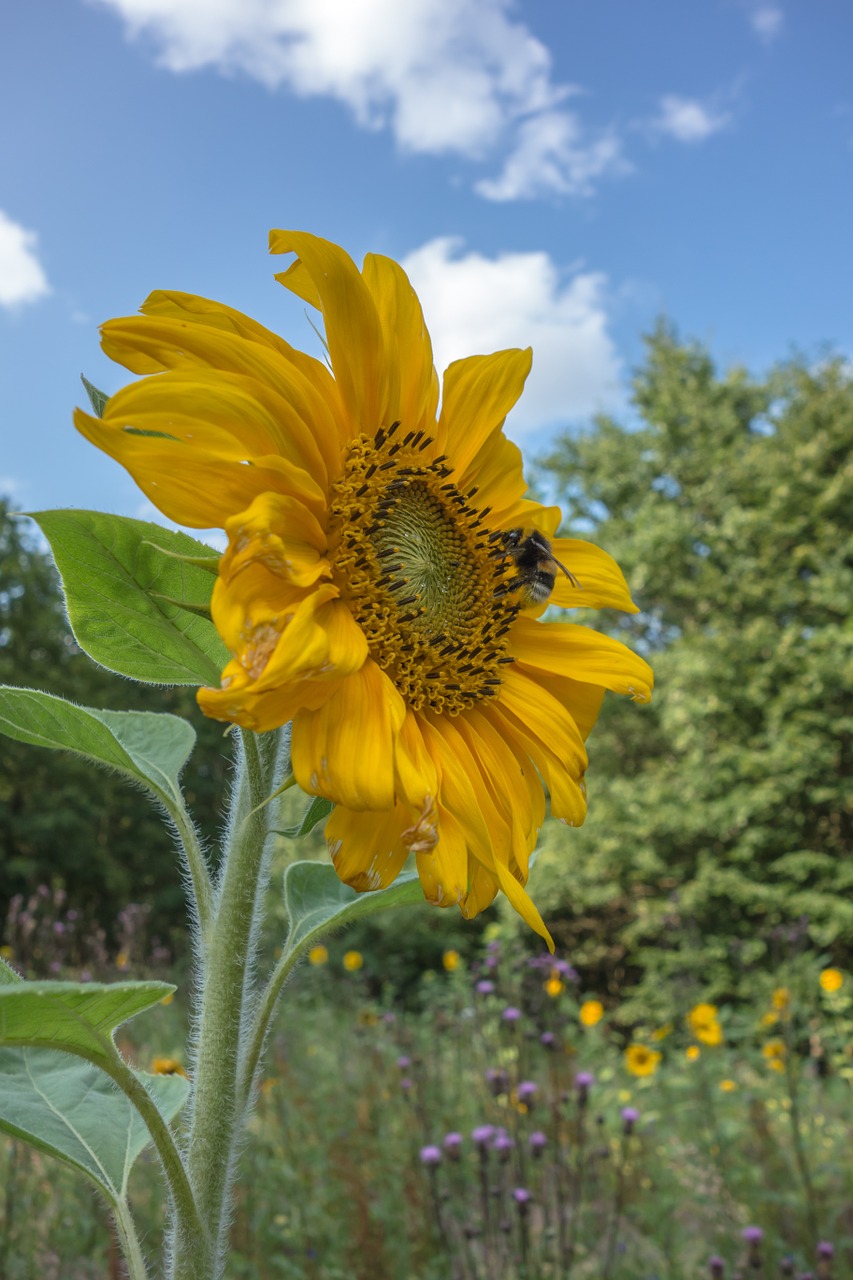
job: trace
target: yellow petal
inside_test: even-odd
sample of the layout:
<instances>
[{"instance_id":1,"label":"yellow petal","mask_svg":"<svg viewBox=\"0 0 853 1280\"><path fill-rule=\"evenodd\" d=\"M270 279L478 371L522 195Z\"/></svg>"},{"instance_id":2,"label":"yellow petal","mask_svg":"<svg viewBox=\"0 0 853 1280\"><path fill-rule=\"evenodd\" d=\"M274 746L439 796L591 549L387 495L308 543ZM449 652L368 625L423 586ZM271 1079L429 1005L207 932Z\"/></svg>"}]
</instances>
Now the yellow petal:
<instances>
[{"instance_id":1,"label":"yellow petal","mask_svg":"<svg viewBox=\"0 0 853 1280\"><path fill-rule=\"evenodd\" d=\"M638 612L621 569L609 554L593 544L582 540L567 538L552 538L553 555L578 579L580 589L574 587L570 580L562 574L557 575L551 603L565 607L614 608L631 613Z\"/></svg>"},{"instance_id":2,"label":"yellow petal","mask_svg":"<svg viewBox=\"0 0 853 1280\"><path fill-rule=\"evenodd\" d=\"M330 568L324 554L326 550L326 535L319 522L303 503L287 495L267 492L258 496L248 510L234 517L225 524L230 546L220 562L219 576L229 584L250 566L259 563L272 575L298 587L312 586L322 576L329 576Z\"/></svg>"},{"instance_id":3,"label":"yellow petal","mask_svg":"<svg viewBox=\"0 0 853 1280\"><path fill-rule=\"evenodd\" d=\"M455 718L454 726L466 744L494 803L501 813L511 836L508 861L526 878L530 853L535 844L544 816L544 795L532 763L514 750L510 741L498 734L491 722L473 709Z\"/></svg>"},{"instance_id":4,"label":"yellow petal","mask_svg":"<svg viewBox=\"0 0 853 1280\"><path fill-rule=\"evenodd\" d=\"M582 683L594 684L631 697L635 701L646 702L650 700L654 674L648 664L620 642L590 628L568 623L542 623L519 615L512 629L511 642L514 655L524 667L565 676Z\"/></svg>"},{"instance_id":5,"label":"yellow petal","mask_svg":"<svg viewBox=\"0 0 853 1280\"><path fill-rule=\"evenodd\" d=\"M508 869L498 862L496 867L500 888L515 910L528 925L544 939L551 953L555 951L554 942L538 910L524 888Z\"/></svg>"},{"instance_id":6,"label":"yellow petal","mask_svg":"<svg viewBox=\"0 0 853 1280\"><path fill-rule=\"evenodd\" d=\"M470 883L468 846L466 833L461 823L439 802L438 809L438 843L431 851L417 852L416 864L425 897L431 904L443 907L462 904L468 893ZM495 879L493 892L497 892L497 883Z\"/></svg>"},{"instance_id":7,"label":"yellow petal","mask_svg":"<svg viewBox=\"0 0 853 1280\"><path fill-rule=\"evenodd\" d=\"M220 581L213 593L213 615L221 634L229 641L237 659L223 673L223 688L200 690L198 699L203 711L214 718L230 719L260 733L288 722L299 710L320 708L367 659L366 639L344 603L336 599L337 587L325 583L287 609L266 603L263 597L249 589L250 614L236 593L253 571L249 570L227 589Z\"/></svg>"},{"instance_id":8,"label":"yellow petal","mask_svg":"<svg viewBox=\"0 0 853 1280\"><path fill-rule=\"evenodd\" d=\"M397 794L418 811L428 802L433 802L438 795L439 785L437 768L424 743L418 716L411 709L407 709L405 719L395 746L395 762L397 785Z\"/></svg>"},{"instance_id":9,"label":"yellow petal","mask_svg":"<svg viewBox=\"0 0 853 1280\"><path fill-rule=\"evenodd\" d=\"M120 318L102 325L102 346L107 355L136 372L182 371L187 378L203 369L247 379L254 393L275 411L279 400L297 416L315 438L331 471L335 471L334 459L340 457L342 407L337 385L323 364L278 340L282 351L205 322L206 316L191 324L168 313Z\"/></svg>"},{"instance_id":10,"label":"yellow petal","mask_svg":"<svg viewBox=\"0 0 853 1280\"><path fill-rule=\"evenodd\" d=\"M403 834L411 824L411 814L407 805L399 804L386 812L356 811L338 803L328 819L326 827L326 841L335 870L342 881L358 891L374 891L390 885L402 869L410 851Z\"/></svg>"},{"instance_id":11,"label":"yellow petal","mask_svg":"<svg viewBox=\"0 0 853 1280\"><path fill-rule=\"evenodd\" d=\"M530 348L523 350L507 350L484 356L474 356L451 363L444 375L442 401L438 440L441 451L447 454L458 475L462 476L493 433L501 428L506 416L520 396L531 365L532 355Z\"/></svg>"},{"instance_id":12,"label":"yellow petal","mask_svg":"<svg viewBox=\"0 0 853 1280\"><path fill-rule=\"evenodd\" d=\"M77 409L73 421L83 435L99 448L125 466L141 489L157 508L174 521L196 528L224 527L230 516L249 507L256 496L267 489L296 495L318 513L324 509L323 493L312 479L282 458L264 458L254 465L199 456L183 441L140 436L104 423Z\"/></svg>"},{"instance_id":13,"label":"yellow petal","mask_svg":"<svg viewBox=\"0 0 853 1280\"><path fill-rule=\"evenodd\" d=\"M365 259L363 273L365 282L372 296L379 316L383 341L388 394L387 415L390 420L400 421L406 432L423 429L427 434L435 435L435 417L438 399L438 382L433 363L432 348L419 300L404 271L397 263L386 257L369 254Z\"/></svg>"},{"instance_id":14,"label":"yellow petal","mask_svg":"<svg viewBox=\"0 0 853 1280\"><path fill-rule=\"evenodd\" d=\"M300 787L309 794L322 795L355 810L388 810L394 807L394 776L395 742L405 718L405 704L389 679L369 657L361 669L342 682L332 697L320 709L299 711L294 718L292 740L292 766Z\"/></svg>"},{"instance_id":15,"label":"yellow petal","mask_svg":"<svg viewBox=\"0 0 853 1280\"><path fill-rule=\"evenodd\" d=\"M523 496L528 487L523 474L521 450L506 437L501 430L492 433L466 469L458 485L467 494L473 485L477 488L475 503L479 509L490 508L489 523L502 524L502 513L513 508Z\"/></svg>"},{"instance_id":16,"label":"yellow petal","mask_svg":"<svg viewBox=\"0 0 853 1280\"><path fill-rule=\"evenodd\" d=\"M313 235L294 231L274 230L270 232L270 253L297 253L302 267L291 277L287 271L275 277L287 288L295 281L304 296L304 272L310 278L321 304L330 359L352 435L362 432L372 436L380 426L387 425L387 386L381 329L375 304L361 275L350 257L340 247Z\"/></svg>"}]
</instances>

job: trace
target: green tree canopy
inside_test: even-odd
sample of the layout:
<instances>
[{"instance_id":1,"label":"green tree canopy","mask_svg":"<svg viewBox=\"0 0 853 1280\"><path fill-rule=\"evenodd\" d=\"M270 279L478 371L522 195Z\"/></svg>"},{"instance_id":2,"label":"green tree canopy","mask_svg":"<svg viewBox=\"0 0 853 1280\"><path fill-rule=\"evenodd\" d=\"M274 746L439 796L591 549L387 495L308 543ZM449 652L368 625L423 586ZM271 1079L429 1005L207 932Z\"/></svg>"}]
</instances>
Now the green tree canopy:
<instances>
[{"instance_id":1,"label":"green tree canopy","mask_svg":"<svg viewBox=\"0 0 853 1280\"><path fill-rule=\"evenodd\" d=\"M648 359L634 381L635 428L601 417L587 434L565 436L546 464L560 490L571 532L604 545L622 565L643 612L625 620L602 614L589 620L646 652L656 669L656 700L645 710L611 699L590 743L589 822L579 833L549 827L536 873L536 897L561 943L588 964L602 966L602 988L644 975L648 994L665 971L696 975L730 989L740 971L783 943L791 922L806 916L812 941L839 954L853 945L853 377L843 361L789 361L758 382L738 368L720 376L707 352L662 327L648 341Z\"/></svg>"}]
</instances>

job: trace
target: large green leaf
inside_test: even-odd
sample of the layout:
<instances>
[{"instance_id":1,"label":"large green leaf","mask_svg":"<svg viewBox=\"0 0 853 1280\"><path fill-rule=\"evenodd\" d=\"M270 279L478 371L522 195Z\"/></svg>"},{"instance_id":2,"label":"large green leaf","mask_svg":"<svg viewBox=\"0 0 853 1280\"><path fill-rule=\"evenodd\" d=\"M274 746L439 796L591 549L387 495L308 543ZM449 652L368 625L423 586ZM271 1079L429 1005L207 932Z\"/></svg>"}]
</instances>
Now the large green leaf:
<instances>
[{"instance_id":1,"label":"large green leaf","mask_svg":"<svg viewBox=\"0 0 853 1280\"><path fill-rule=\"evenodd\" d=\"M32 690L0 686L0 733L28 744L54 749L66 749L120 772L143 785L166 803L180 803L179 774L195 744L195 733L189 723L172 715L136 711L126 712L104 711L76 706L59 697Z\"/></svg>"},{"instance_id":2,"label":"large green leaf","mask_svg":"<svg viewBox=\"0 0 853 1280\"><path fill-rule=\"evenodd\" d=\"M300 861L287 866L284 877L284 906L290 922L285 951L289 954L304 951L317 940L330 932L364 917L396 907L413 905L423 902L423 892L416 872L403 872L388 889L372 892L358 893L340 881L332 866L323 863Z\"/></svg>"},{"instance_id":3,"label":"large green leaf","mask_svg":"<svg viewBox=\"0 0 853 1280\"><path fill-rule=\"evenodd\" d=\"M0 987L0 1046L35 1046L63 1050L97 1063L110 1064L118 1056L111 1036L116 1028L135 1015L156 1004L176 989L171 984L159 982L129 982L118 984L79 983L42 981L5 984Z\"/></svg>"},{"instance_id":4,"label":"large green leaf","mask_svg":"<svg viewBox=\"0 0 853 1280\"><path fill-rule=\"evenodd\" d=\"M198 613L208 608L218 553L187 535L145 522L92 511L61 510L31 513L48 539L62 578L70 622L77 642L95 661L113 671L140 681L163 684L218 684L221 670L230 657L210 620Z\"/></svg>"},{"instance_id":5,"label":"large green leaf","mask_svg":"<svg viewBox=\"0 0 853 1280\"><path fill-rule=\"evenodd\" d=\"M96 1067L56 1051L34 1048L4 1048L0 1050L0 1130L21 1139L54 1156L89 1176L114 1205L125 1198L128 1176L134 1161L151 1140L148 1129L129 1099ZM167 1123L176 1115L187 1098L189 1082L180 1076L158 1076L136 1073Z\"/></svg>"}]
</instances>

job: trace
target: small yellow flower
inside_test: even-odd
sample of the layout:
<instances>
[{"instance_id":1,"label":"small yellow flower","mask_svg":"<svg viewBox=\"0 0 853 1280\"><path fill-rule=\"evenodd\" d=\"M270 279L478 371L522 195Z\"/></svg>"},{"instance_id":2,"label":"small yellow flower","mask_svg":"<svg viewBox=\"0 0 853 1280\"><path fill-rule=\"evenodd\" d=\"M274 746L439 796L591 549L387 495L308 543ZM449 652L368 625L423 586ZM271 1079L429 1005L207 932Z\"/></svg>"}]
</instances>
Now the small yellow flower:
<instances>
[{"instance_id":1,"label":"small yellow flower","mask_svg":"<svg viewBox=\"0 0 853 1280\"><path fill-rule=\"evenodd\" d=\"M719 1086L722 1091L728 1093L736 1091L738 1087L737 1083L731 1079L727 1078L720 1081Z\"/></svg>"},{"instance_id":2,"label":"small yellow flower","mask_svg":"<svg viewBox=\"0 0 853 1280\"><path fill-rule=\"evenodd\" d=\"M452 972L456 970L460 961L460 956L459 952L453 949L444 950L442 961L444 969L448 972Z\"/></svg>"},{"instance_id":3,"label":"small yellow flower","mask_svg":"<svg viewBox=\"0 0 853 1280\"><path fill-rule=\"evenodd\" d=\"M772 1009L763 1014L760 1020L760 1025L764 1027L770 1027L776 1024L778 1020L778 1013Z\"/></svg>"},{"instance_id":4,"label":"small yellow flower","mask_svg":"<svg viewBox=\"0 0 853 1280\"><path fill-rule=\"evenodd\" d=\"M772 992L771 1002L775 1011L782 1012L788 1009L790 1004L790 990L786 987L778 987Z\"/></svg>"},{"instance_id":5,"label":"small yellow flower","mask_svg":"<svg viewBox=\"0 0 853 1280\"><path fill-rule=\"evenodd\" d=\"M322 944L318 944L310 949L307 956L309 963L313 966L320 966L324 965L328 962L329 956L328 950L326 946Z\"/></svg>"},{"instance_id":6,"label":"small yellow flower","mask_svg":"<svg viewBox=\"0 0 853 1280\"><path fill-rule=\"evenodd\" d=\"M14 949L8 944L0 946L0 956L7 961L11 961L14 957Z\"/></svg>"},{"instance_id":7,"label":"small yellow flower","mask_svg":"<svg viewBox=\"0 0 853 1280\"><path fill-rule=\"evenodd\" d=\"M180 1075L187 1079L187 1074L182 1064L177 1059L166 1057L155 1057L152 1061L150 1070L152 1074L169 1075Z\"/></svg>"},{"instance_id":8,"label":"small yellow flower","mask_svg":"<svg viewBox=\"0 0 853 1280\"><path fill-rule=\"evenodd\" d=\"M549 997L556 998L562 993L565 988L564 984L558 976L552 975L544 984L544 989Z\"/></svg>"},{"instance_id":9,"label":"small yellow flower","mask_svg":"<svg viewBox=\"0 0 853 1280\"><path fill-rule=\"evenodd\" d=\"M596 1026L600 1021L604 1014L604 1009L602 1004L597 1000L586 1000L581 1006L579 1012L579 1020L584 1027L590 1028Z\"/></svg>"},{"instance_id":10,"label":"small yellow flower","mask_svg":"<svg viewBox=\"0 0 853 1280\"><path fill-rule=\"evenodd\" d=\"M349 950L344 954L342 962L345 969L349 972L356 972L362 968L364 962L362 954L356 950Z\"/></svg>"},{"instance_id":11,"label":"small yellow flower","mask_svg":"<svg viewBox=\"0 0 853 1280\"><path fill-rule=\"evenodd\" d=\"M691 1045L686 1049L685 1054L686 1057L689 1062L695 1062L700 1056L701 1051L697 1045Z\"/></svg>"},{"instance_id":12,"label":"small yellow flower","mask_svg":"<svg viewBox=\"0 0 853 1280\"><path fill-rule=\"evenodd\" d=\"M278 1077L270 1077L262 1081L260 1088L262 1096L267 1097L276 1087L279 1083Z\"/></svg>"},{"instance_id":13,"label":"small yellow flower","mask_svg":"<svg viewBox=\"0 0 853 1280\"><path fill-rule=\"evenodd\" d=\"M780 1039L774 1039L766 1042L762 1048L762 1053L769 1067L775 1070L780 1071L784 1070L784 1061L786 1054L786 1047L784 1041Z\"/></svg>"},{"instance_id":14,"label":"small yellow flower","mask_svg":"<svg viewBox=\"0 0 853 1280\"><path fill-rule=\"evenodd\" d=\"M706 1045L715 1046L723 1042L722 1028L718 1020L718 1010L715 1005L708 1003L698 1003L687 1015L687 1023L695 1039Z\"/></svg>"},{"instance_id":15,"label":"small yellow flower","mask_svg":"<svg viewBox=\"0 0 853 1280\"><path fill-rule=\"evenodd\" d=\"M124 951L120 951L116 956L115 964L118 969L123 970L128 968L130 961L128 954Z\"/></svg>"},{"instance_id":16,"label":"small yellow flower","mask_svg":"<svg viewBox=\"0 0 853 1280\"><path fill-rule=\"evenodd\" d=\"M671 1022L667 1022L652 1032L652 1037L655 1041L660 1042L667 1038L673 1032L673 1025Z\"/></svg>"},{"instance_id":17,"label":"small yellow flower","mask_svg":"<svg viewBox=\"0 0 853 1280\"><path fill-rule=\"evenodd\" d=\"M662 1058L661 1053L642 1044L632 1043L626 1048L624 1056L626 1068L634 1075L640 1077L650 1076L656 1071Z\"/></svg>"},{"instance_id":18,"label":"small yellow flower","mask_svg":"<svg viewBox=\"0 0 853 1280\"><path fill-rule=\"evenodd\" d=\"M821 972L819 980L821 988L826 992L831 994L837 992L843 984L844 980L844 976L841 971L836 968L827 968Z\"/></svg>"},{"instance_id":19,"label":"small yellow flower","mask_svg":"<svg viewBox=\"0 0 853 1280\"><path fill-rule=\"evenodd\" d=\"M164 1006L169 1006L173 1002L175 994L174 992L170 992L165 996L161 999L160 1003Z\"/></svg>"}]
</instances>

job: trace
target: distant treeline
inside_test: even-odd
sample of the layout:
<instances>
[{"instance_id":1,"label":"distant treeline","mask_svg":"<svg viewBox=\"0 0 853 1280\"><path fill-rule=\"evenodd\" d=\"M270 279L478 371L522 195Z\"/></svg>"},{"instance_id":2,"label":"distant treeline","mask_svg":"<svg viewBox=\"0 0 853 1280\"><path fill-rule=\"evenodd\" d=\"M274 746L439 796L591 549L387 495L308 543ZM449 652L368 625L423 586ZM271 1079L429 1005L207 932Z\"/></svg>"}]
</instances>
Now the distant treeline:
<instances>
[{"instance_id":1,"label":"distant treeline","mask_svg":"<svg viewBox=\"0 0 853 1280\"><path fill-rule=\"evenodd\" d=\"M564 435L545 467L549 485L557 488L570 530L607 548L623 567L642 612L632 617L602 613L588 620L640 649L654 664L657 684L653 704L641 708L611 697L589 742L589 818L579 832L549 825L534 876L534 895L559 942L607 991L643 977L644 1000L652 1003L666 976L730 992L743 974L811 944L843 964L853 958L853 372L849 362L790 360L759 381L737 368L721 376L706 351L662 327L647 341L647 358L633 380L637 426L600 417L588 431Z\"/></svg>"}]
</instances>

